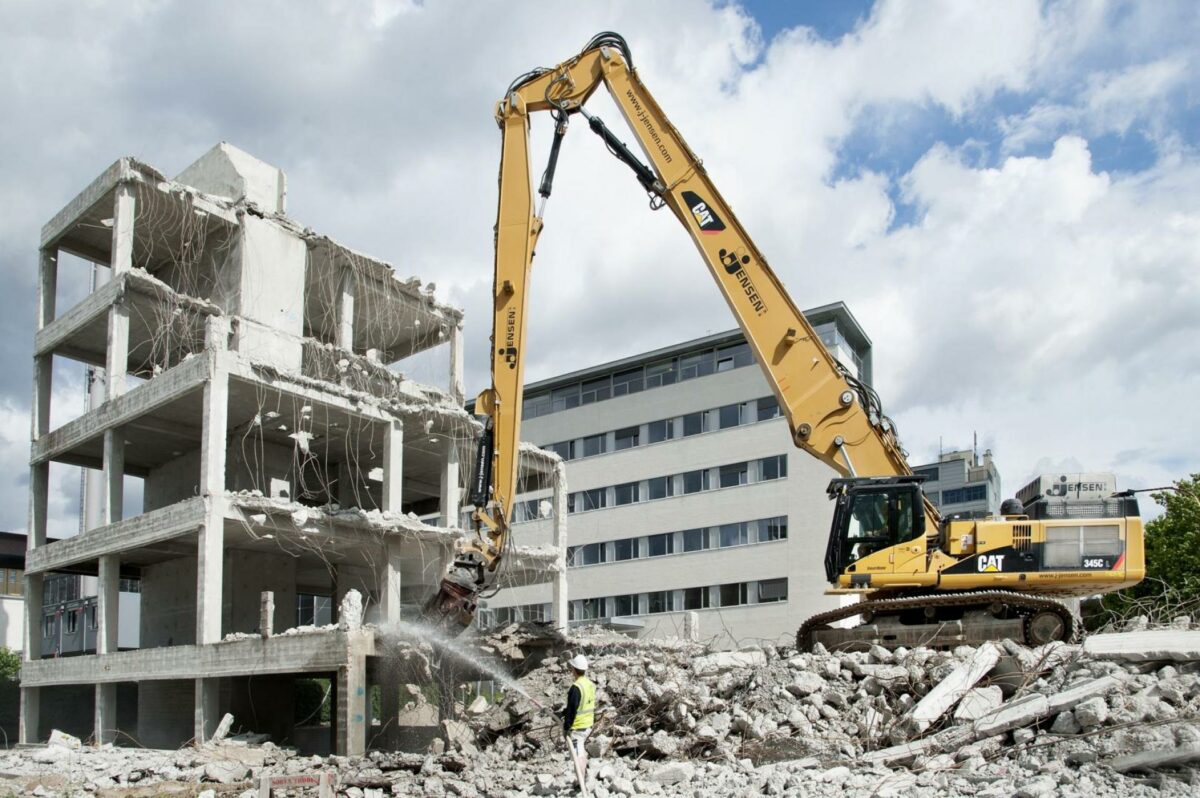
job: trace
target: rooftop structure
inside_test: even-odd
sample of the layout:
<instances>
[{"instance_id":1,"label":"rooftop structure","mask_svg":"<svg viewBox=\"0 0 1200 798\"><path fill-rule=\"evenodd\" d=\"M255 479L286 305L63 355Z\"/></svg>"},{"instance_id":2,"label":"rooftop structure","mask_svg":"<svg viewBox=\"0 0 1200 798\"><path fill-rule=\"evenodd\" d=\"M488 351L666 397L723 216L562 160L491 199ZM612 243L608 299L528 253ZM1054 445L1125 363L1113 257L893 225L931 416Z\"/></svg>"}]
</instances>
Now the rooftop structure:
<instances>
[{"instance_id":1,"label":"rooftop structure","mask_svg":"<svg viewBox=\"0 0 1200 798\"><path fill-rule=\"evenodd\" d=\"M328 677L335 697L330 747L338 753L357 754L366 747L373 719L393 729L401 687L386 675L377 630L412 614L435 588L457 537L463 462L479 426L462 408L462 313L434 298L418 279L399 279L391 266L320 235L285 216L286 180L281 171L221 143L173 180L129 157L112 164L43 228L35 351L25 636L20 740L43 741L52 726L106 743L126 733L142 745L173 748L190 739L207 740L226 711L245 729L268 733L278 742L294 741L293 700L297 678ZM54 571L98 576L95 654L51 659L43 648L41 613L45 576ZM99 469L103 489L98 525L68 539L46 542L50 463ZM69 358L103 370L103 392L83 415L67 420L49 417L54 358ZM515 549L505 565L508 584L558 579L555 593L562 596L562 548ZM141 577L140 650L118 651L118 592L121 575ZM56 308L64 254L98 265L94 289L70 308ZM404 359L440 345L446 350L445 387L427 386L403 377ZM531 449L525 455L527 479L559 493L557 458ZM127 513L122 500L126 478L143 479L142 512ZM315 619L317 605L338 607L348 610L327 627L294 628ZM382 718L372 718L372 687L381 689ZM550 518L551 539L561 543L564 525ZM363 597L361 618L352 591ZM271 713L252 712L267 701Z\"/></svg>"}]
</instances>

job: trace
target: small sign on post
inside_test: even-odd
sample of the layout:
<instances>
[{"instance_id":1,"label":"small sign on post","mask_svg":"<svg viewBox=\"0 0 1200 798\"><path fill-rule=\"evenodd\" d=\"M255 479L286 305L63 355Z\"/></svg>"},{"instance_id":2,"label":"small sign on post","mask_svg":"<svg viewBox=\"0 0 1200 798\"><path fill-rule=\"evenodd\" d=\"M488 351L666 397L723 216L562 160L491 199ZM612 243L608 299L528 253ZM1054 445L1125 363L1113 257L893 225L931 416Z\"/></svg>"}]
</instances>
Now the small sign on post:
<instances>
[{"instance_id":1,"label":"small sign on post","mask_svg":"<svg viewBox=\"0 0 1200 798\"><path fill-rule=\"evenodd\" d=\"M276 775L262 775L257 798L270 798L273 789L289 789L301 787L317 787L319 798L334 798L334 775L331 771L317 774Z\"/></svg>"}]
</instances>

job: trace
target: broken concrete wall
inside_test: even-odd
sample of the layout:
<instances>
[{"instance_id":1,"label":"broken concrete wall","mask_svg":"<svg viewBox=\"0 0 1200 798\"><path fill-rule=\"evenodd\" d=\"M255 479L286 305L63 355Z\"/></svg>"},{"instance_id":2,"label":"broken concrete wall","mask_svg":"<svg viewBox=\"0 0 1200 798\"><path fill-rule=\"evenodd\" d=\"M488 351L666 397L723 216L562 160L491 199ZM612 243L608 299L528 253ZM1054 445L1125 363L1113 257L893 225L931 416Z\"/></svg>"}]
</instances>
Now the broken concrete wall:
<instances>
[{"instance_id":1,"label":"broken concrete wall","mask_svg":"<svg viewBox=\"0 0 1200 798\"><path fill-rule=\"evenodd\" d=\"M197 561L195 556L186 556L155 564L144 566L142 570L141 587L142 603L140 639L142 648L190 644L196 641L196 577Z\"/></svg>"},{"instance_id":2,"label":"broken concrete wall","mask_svg":"<svg viewBox=\"0 0 1200 798\"><path fill-rule=\"evenodd\" d=\"M232 315L238 316L234 348L258 361L286 371L298 372L301 367L304 306L305 271L308 247L297 234L272 221L246 215L243 219L239 244L240 257L234 260L234 267L223 274L214 301Z\"/></svg>"},{"instance_id":3,"label":"broken concrete wall","mask_svg":"<svg viewBox=\"0 0 1200 798\"><path fill-rule=\"evenodd\" d=\"M152 748L175 749L193 738L195 729L194 709L195 705L195 680L156 680L140 682L138 686L137 715L137 739L140 744Z\"/></svg>"},{"instance_id":4,"label":"broken concrete wall","mask_svg":"<svg viewBox=\"0 0 1200 798\"><path fill-rule=\"evenodd\" d=\"M156 468L152 469L144 480L143 503L144 512L159 509L195 496L199 494L200 451L198 446L184 452Z\"/></svg>"},{"instance_id":5,"label":"broken concrete wall","mask_svg":"<svg viewBox=\"0 0 1200 798\"><path fill-rule=\"evenodd\" d=\"M264 591L273 591L275 608L274 629L279 631L296 626L296 558L281 552L262 552L242 550L226 550L222 628L224 633L260 633L261 595Z\"/></svg>"},{"instance_id":6,"label":"broken concrete wall","mask_svg":"<svg viewBox=\"0 0 1200 798\"><path fill-rule=\"evenodd\" d=\"M235 202L243 200L253 203L268 213L282 213L286 211L286 175L282 170L258 159L238 148L225 142L220 142L175 177L178 182L195 187L199 190Z\"/></svg>"}]
</instances>

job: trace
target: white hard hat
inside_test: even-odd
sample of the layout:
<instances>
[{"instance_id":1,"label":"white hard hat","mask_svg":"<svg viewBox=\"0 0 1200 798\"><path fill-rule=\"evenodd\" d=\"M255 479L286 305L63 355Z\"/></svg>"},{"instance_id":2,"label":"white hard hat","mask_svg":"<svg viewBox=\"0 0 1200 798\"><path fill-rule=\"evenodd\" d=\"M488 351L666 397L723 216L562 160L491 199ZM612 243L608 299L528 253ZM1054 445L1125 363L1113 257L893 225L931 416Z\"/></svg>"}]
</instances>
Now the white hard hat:
<instances>
[{"instance_id":1,"label":"white hard hat","mask_svg":"<svg viewBox=\"0 0 1200 798\"><path fill-rule=\"evenodd\" d=\"M588 660L584 655L579 654L570 660L570 666L576 670L582 672L587 670L588 666Z\"/></svg>"}]
</instances>

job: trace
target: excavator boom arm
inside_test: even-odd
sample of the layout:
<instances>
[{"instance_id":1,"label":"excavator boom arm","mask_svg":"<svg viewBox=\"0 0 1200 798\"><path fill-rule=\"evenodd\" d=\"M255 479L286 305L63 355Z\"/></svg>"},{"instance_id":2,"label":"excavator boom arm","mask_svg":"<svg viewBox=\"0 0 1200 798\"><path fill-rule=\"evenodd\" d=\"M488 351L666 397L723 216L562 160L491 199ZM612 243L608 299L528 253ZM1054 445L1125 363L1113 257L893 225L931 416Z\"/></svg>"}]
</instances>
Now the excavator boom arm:
<instances>
[{"instance_id":1,"label":"excavator boom arm","mask_svg":"<svg viewBox=\"0 0 1200 798\"><path fill-rule=\"evenodd\" d=\"M638 77L623 39L613 34L600 34L577 56L549 70L537 70L517 80L497 106L496 117L503 135L496 234L491 387L478 396L475 413L486 416L490 447L481 447L477 486L490 465L491 492L475 491L477 538L465 545L459 559L478 572L494 570L506 543L517 484L529 274L542 222L536 210L529 155L530 115L539 111L552 111L561 126L570 114L581 113L619 159L629 164L655 203L664 203L686 228L738 322L786 416L794 443L844 475L894 476L912 473L888 420L881 414L872 390L852 377L830 354L707 175L702 164ZM598 120L583 109L584 102L602 83L610 92L651 166L647 168ZM926 501L925 514L936 530L938 514Z\"/></svg>"}]
</instances>

